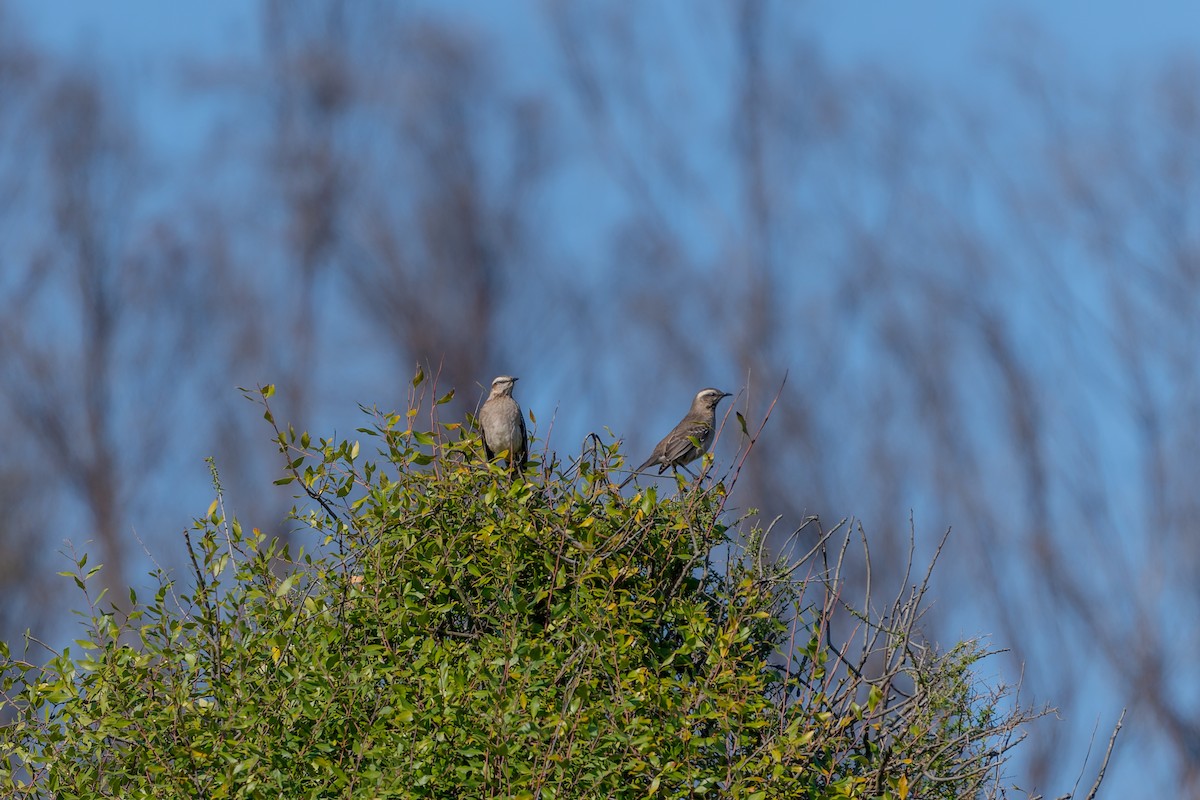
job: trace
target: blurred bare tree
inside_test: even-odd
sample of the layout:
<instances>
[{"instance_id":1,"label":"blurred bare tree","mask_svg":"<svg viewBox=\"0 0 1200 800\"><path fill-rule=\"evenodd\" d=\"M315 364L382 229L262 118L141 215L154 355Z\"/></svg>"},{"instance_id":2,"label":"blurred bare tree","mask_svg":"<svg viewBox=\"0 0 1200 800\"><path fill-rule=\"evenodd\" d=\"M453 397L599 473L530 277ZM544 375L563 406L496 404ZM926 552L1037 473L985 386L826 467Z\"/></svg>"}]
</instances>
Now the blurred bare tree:
<instances>
[{"instance_id":1,"label":"blurred bare tree","mask_svg":"<svg viewBox=\"0 0 1200 800\"><path fill-rule=\"evenodd\" d=\"M987 582L992 604L1037 632L1022 643L1029 665L1056 679L1053 690L1082 702L1084 691L1127 697L1142 714L1126 758L1159 765L1179 778L1162 784L1163 793L1195 796L1200 787L1200 706L1190 675L1200 649L1200 632L1193 623L1200 569L1197 504L1193 478L1200 470L1200 380L1194 367L1200 334L1200 63L1190 57L1166 63L1146 90L1081 94L1066 83L1059 68L1022 55L1007 60L1014 91L1035 112L1029 169L1011 177L1007 158L992 158L984 179L997 188L1008 231L1002 251L1008 267L1029 289L1025 306L1006 312L1008 333L994 320L981 320L983 350L997 376L999 408L1008 417L1009 457L1019 502L1004 509L991 497L980 546L1002 554L1018 580ZM995 146L994 153L1012 155L1011 147Z\"/></svg>"},{"instance_id":2,"label":"blurred bare tree","mask_svg":"<svg viewBox=\"0 0 1200 800\"><path fill-rule=\"evenodd\" d=\"M277 231L278 249L288 267L276 289L293 294L293 300L283 305L292 317L285 324L290 344L278 381L289 408L297 420L309 418L313 375L322 368L316 344L323 320L317 304L319 285L325 273L338 267L349 188L354 178L342 130L351 111L356 77L348 60L355 47L347 29L347 4L336 2L290 4L272 1L264 3L262 24L266 81L263 93L268 113L268 136L263 154L267 172L267 208L279 207L282 230Z\"/></svg>"},{"instance_id":3,"label":"blurred bare tree","mask_svg":"<svg viewBox=\"0 0 1200 800\"><path fill-rule=\"evenodd\" d=\"M505 343L512 328L501 323L505 312L518 312L522 305L514 277L532 268L528 228L534 189L542 171L540 120L534 104L504 96L492 80L479 45L458 32L419 18L391 30L392 41L382 45L403 54L403 60L386 62L390 69L373 80L371 115L378 122L386 152L376 152L375 167L361 184L355 231L362 256L353 269L356 294L375 327L393 344L396 376L404 381L417 361L440 368L446 385L462 389L468 408L474 402L477 384L489 385L492 372L519 372L521 356ZM496 146L509 148L494 155Z\"/></svg>"},{"instance_id":4,"label":"blurred bare tree","mask_svg":"<svg viewBox=\"0 0 1200 800\"><path fill-rule=\"evenodd\" d=\"M64 612L66 603L41 601L56 595L53 570L29 570L32 562L48 569L67 538L104 567L100 582L118 607L137 555L132 522L154 504L146 490L163 490L155 478L180 440L177 413L193 413L186 400L202 370L193 369L205 322L204 283L180 235L166 218L155 213L149 190L149 170L128 113L88 65L51 65L28 56L22 59L20 89L7 85L8 102L0 104L0 133L18 157L6 158L0 168L5 199L0 234L6 243L1 288L7 310L0 324L0 392L5 448L1 469L12 476L14 516L6 517L5 547L24 551L10 563L27 567L7 575L16 585L5 588L31 598L25 616L6 618L5 636ZM11 67L21 49L8 37L0 61Z\"/></svg>"},{"instance_id":5,"label":"blurred bare tree","mask_svg":"<svg viewBox=\"0 0 1200 800\"><path fill-rule=\"evenodd\" d=\"M239 249L259 274L255 289L265 297L287 297L264 319L263 328L291 330L287 351L261 353L272 381L279 384L284 417L302 421L327 398L312 395L318 378L353 364L373 398L399 397L418 362L441 370L443 384L465 390L490 379L492 370L519 371L498 319L520 304L518 274L536 269L537 249L529 234L538 181L545 172L544 123L536 100L504 93L486 64L481 44L449 24L389 3L263 2L263 60L239 71L213 70L224 86L242 92L252 112L265 106L270 114L256 116L249 145L228 142L216 153L231 171L242 169L246 152L261 154L265 165L239 211L227 220L233 238L260 241L260 247Z\"/></svg>"}]
</instances>

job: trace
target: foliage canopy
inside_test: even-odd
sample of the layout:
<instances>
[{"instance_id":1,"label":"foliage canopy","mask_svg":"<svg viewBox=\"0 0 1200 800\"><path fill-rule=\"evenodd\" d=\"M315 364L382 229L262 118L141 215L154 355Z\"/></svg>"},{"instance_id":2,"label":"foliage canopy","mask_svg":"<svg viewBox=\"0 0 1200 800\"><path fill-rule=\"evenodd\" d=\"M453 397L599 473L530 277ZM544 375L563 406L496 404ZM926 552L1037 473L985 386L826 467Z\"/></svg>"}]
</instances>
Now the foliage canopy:
<instances>
[{"instance_id":1,"label":"foliage canopy","mask_svg":"<svg viewBox=\"0 0 1200 800\"><path fill-rule=\"evenodd\" d=\"M127 610L92 601L84 636L45 663L1 652L0 793L27 797L548 798L702 797L933 798L996 796L1007 751L1026 716L998 691L982 690L970 667L983 653L971 642L938 654L915 633L926 580L876 615L845 603L842 563L854 535L848 525L822 533L815 524L794 534L817 540L808 556L775 560L764 556L764 530L747 517L729 524L724 482L684 483L668 498L651 487L623 497L608 479L619 448L600 445L570 468L548 454L523 477L482 461L472 426L438 422L435 401L426 430L414 426L422 400L419 373L407 414L378 414L359 433L378 446L379 460L364 460L359 442L318 440L275 425L268 386L258 394L287 461L286 477L306 501L293 512L312 545L294 553L226 514L215 470L216 501L185 537L192 570L186 580L156 571L157 591L147 601L131 591ZM84 593L96 571L83 556L72 574Z\"/></svg>"}]
</instances>

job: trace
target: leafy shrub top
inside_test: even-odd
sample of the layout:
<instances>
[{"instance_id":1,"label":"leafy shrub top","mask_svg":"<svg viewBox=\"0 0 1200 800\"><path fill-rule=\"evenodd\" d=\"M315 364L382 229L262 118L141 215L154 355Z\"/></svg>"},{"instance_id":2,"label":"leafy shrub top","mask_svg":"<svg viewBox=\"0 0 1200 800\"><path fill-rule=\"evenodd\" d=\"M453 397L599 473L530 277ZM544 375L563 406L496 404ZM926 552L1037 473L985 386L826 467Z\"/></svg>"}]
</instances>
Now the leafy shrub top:
<instances>
[{"instance_id":1,"label":"leafy shrub top","mask_svg":"<svg viewBox=\"0 0 1200 800\"><path fill-rule=\"evenodd\" d=\"M981 692L968 668L981 653L970 643L938 655L913 634L924 586L874 618L843 603L841 565L852 531L817 533L808 557L775 561L764 557L764 531L745 520L728 527L725 483L677 482L678 492L662 498L654 487L623 497L608 479L619 449L600 445L571 468L549 455L522 476L481 460L478 436L457 422L416 429L416 396L407 414L373 415L363 441L378 443L379 460L363 460L359 441L323 441L275 427L287 464L283 483L299 487L306 502L293 511L307 545L294 552L226 515L214 469L217 499L187 535L188 581L156 572L157 592L147 601L130 592L127 610L93 603L85 637L43 663L1 652L0 792L15 796L70 798L278 798L970 797L998 791L999 770L1024 713L1001 713L1003 692ZM76 563L80 589L95 572L84 556ZM269 386L260 397L272 426Z\"/></svg>"}]
</instances>

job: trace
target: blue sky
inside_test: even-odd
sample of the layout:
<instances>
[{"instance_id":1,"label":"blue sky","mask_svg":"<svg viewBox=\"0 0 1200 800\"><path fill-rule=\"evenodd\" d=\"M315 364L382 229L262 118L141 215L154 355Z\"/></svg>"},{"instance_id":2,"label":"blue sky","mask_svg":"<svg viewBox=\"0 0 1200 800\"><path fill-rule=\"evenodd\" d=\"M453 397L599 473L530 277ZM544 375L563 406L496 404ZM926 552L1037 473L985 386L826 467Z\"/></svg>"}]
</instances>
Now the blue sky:
<instances>
[{"instance_id":1,"label":"blue sky","mask_svg":"<svg viewBox=\"0 0 1200 800\"><path fill-rule=\"evenodd\" d=\"M956 2L864 3L825 1L811 4L814 29L832 60L849 62L868 60L886 63L902 70L909 70L935 81L964 80L986 68L988 60L985 41L995 28L1022 19L1032 21L1044 37L1061 45L1060 55L1075 68L1097 76L1106 77L1143 66L1164 52L1200 44L1200 4L1179 0L1167 0L1150 4L1109 0L1057 0L1053 2L1014 0L1007 2Z\"/></svg>"},{"instance_id":2,"label":"blue sky","mask_svg":"<svg viewBox=\"0 0 1200 800\"><path fill-rule=\"evenodd\" d=\"M809 3L805 25L832 64L849 68L859 65L885 65L888 72L915 77L934 89L985 90L996 67L996 46L1000 40L1022 50L1031 36L1052 44L1038 52L1051 52L1075 73L1094 79L1120 81L1126 74L1142 72L1165 53L1200 48L1200 4L1186 0L1161 0L1149 6L1135 2L1067 0L1049 3L1030 0L979 2L944 0L898 3L821 0ZM193 0L165 3L154 0L118 0L102 3L73 0L10 0L10 6L38 41L66 54L96 55L116 69L135 96L136 107L159 137L165 150L199 147L203 141L203 111L174 92L179 57L201 59L250 53L255 43L257 5L239 0ZM457 16L499 47L519 82L523 66L535 75L545 51L538 45L541 2L516 3L452 1L422 5Z\"/></svg>"}]
</instances>

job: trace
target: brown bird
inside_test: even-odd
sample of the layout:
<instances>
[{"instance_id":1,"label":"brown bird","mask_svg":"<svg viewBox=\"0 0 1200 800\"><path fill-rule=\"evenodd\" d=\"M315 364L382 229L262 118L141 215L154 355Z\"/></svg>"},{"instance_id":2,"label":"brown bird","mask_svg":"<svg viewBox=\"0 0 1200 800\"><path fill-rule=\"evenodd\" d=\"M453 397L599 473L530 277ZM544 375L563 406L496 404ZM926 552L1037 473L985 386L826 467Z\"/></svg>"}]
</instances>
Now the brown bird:
<instances>
[{"instance_id":1,"label":"brown bird","mask_svg":"<svg viewBox=\"0 0 1200 800\"><path fill-rule=\"evenodd\" d=\"M705 388L696 395L688 412L669 434L656 445L650 457L621 483L619 488L623 488L634 477L652 464L658 464L658 474L662 474L668 467L675 468L681 467L701 457L710 447L715 434L715 409L720 400L731 394L712 388Z\"/></svg>"},{"instance_id":2,"label":"brown bird","mask_svg":"<svg viewBox=\"0 0 1200 800\"><path fill-rule=\"evenodd\" d=\"M527 462L527 435L522 410L512 396L513 387L518 378L501 374L493 380L490 393L478 414L486 456L489 461L500 455L505 455L510 469L515 465L522 470Z\"/></svg>"}]
</instances>

